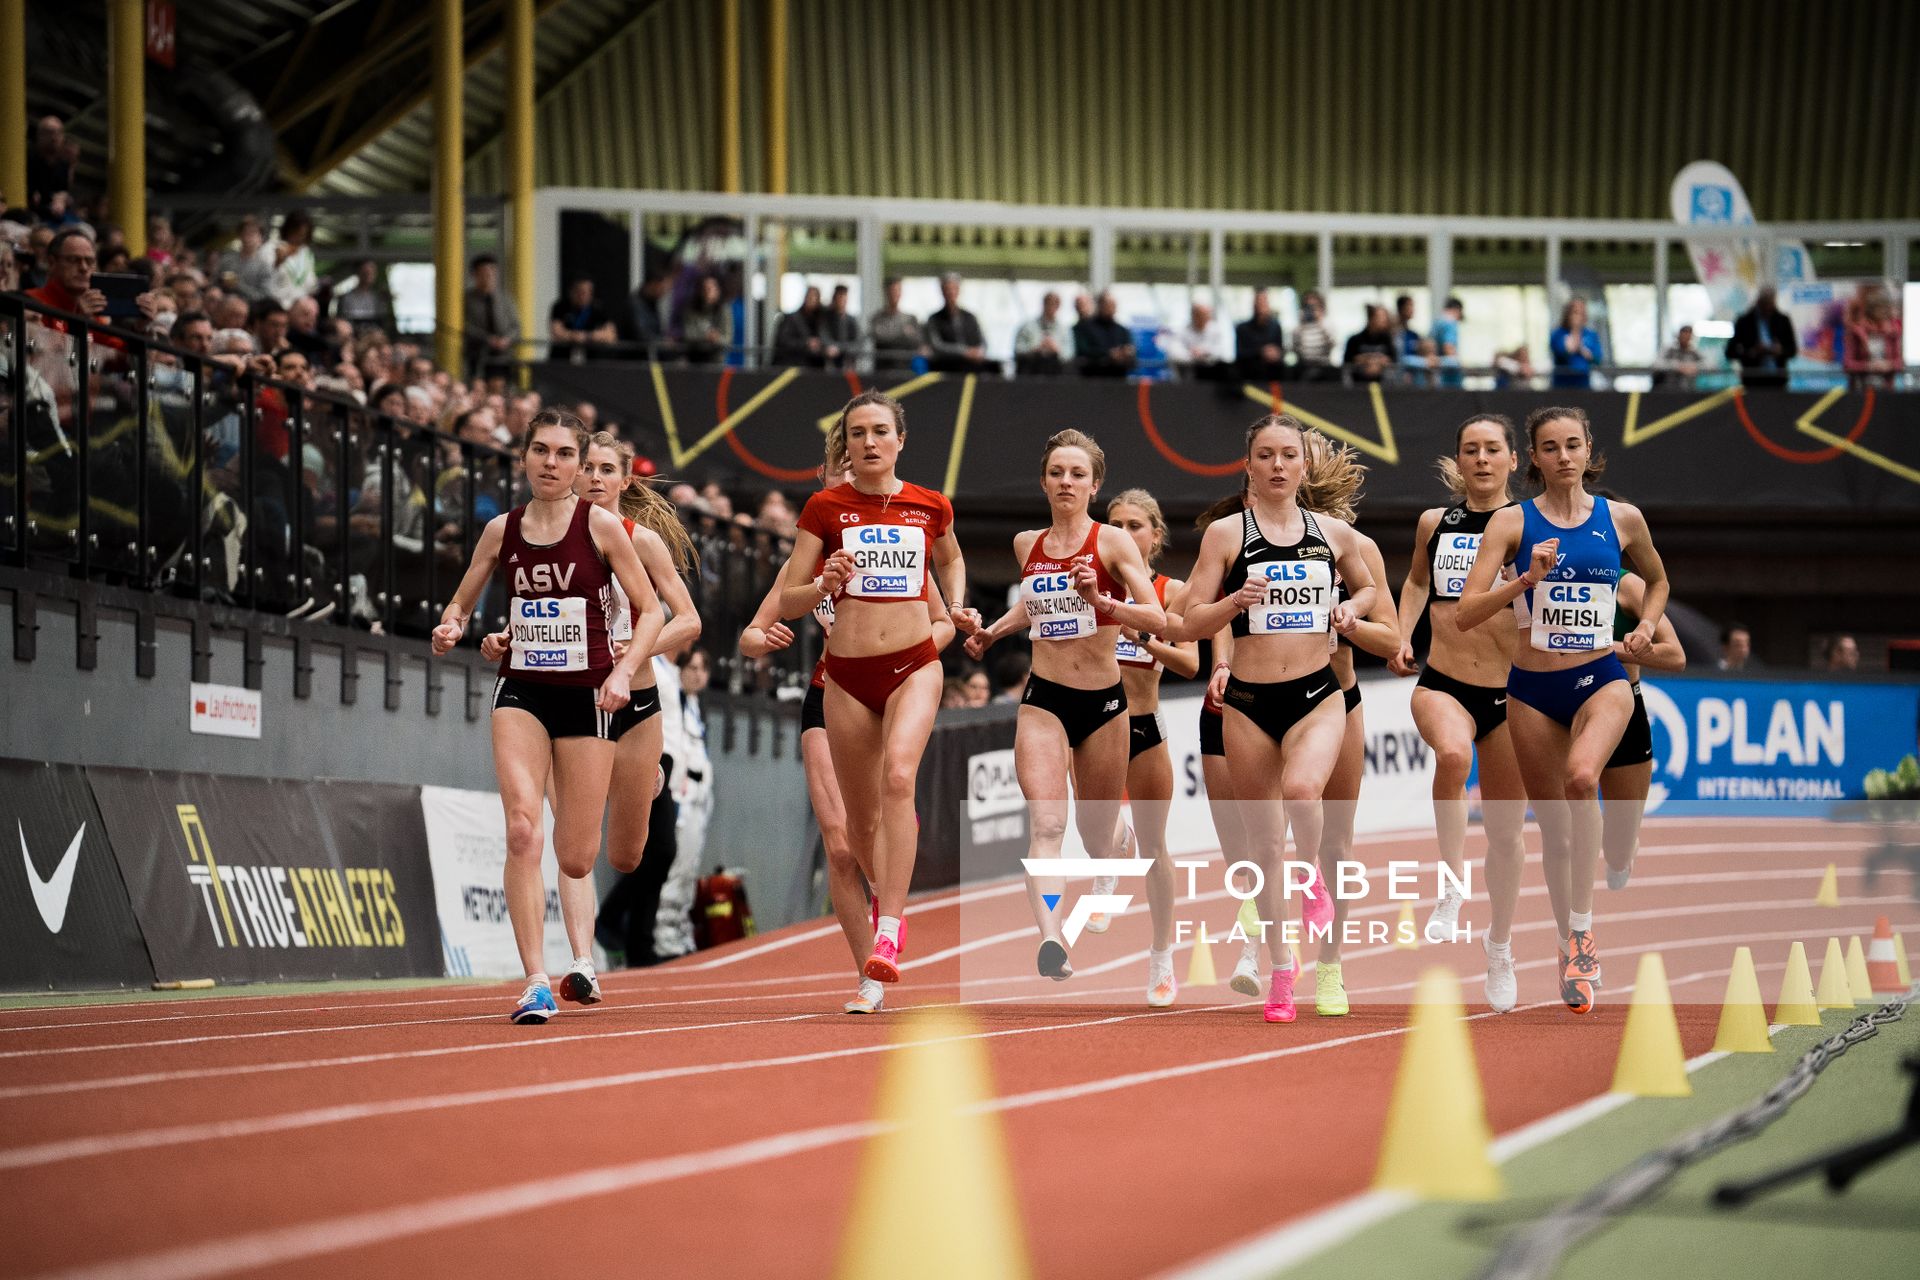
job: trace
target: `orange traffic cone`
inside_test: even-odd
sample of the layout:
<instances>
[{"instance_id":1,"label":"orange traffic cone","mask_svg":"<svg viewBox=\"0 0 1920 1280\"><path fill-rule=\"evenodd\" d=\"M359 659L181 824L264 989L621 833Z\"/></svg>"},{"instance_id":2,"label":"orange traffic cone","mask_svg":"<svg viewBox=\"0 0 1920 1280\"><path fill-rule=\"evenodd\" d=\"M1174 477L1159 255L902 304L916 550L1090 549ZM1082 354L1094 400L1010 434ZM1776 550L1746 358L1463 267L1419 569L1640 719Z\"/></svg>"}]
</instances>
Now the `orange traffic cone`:
<instances>
[{"instance_id":1,"label":"orange traffic cone","mask_svg":"<svg viewBox=\"0 0 1920 1280\"><path fill-rule=\"evenodd\" d=\"M1892 931L1888 917L1882 914L1877 920L1874 935L1868 950L1866 961L1869 984L1873 993L1892 995L1905 991L1905 985L1900 981Z\"/></svg>"}]
</instances>

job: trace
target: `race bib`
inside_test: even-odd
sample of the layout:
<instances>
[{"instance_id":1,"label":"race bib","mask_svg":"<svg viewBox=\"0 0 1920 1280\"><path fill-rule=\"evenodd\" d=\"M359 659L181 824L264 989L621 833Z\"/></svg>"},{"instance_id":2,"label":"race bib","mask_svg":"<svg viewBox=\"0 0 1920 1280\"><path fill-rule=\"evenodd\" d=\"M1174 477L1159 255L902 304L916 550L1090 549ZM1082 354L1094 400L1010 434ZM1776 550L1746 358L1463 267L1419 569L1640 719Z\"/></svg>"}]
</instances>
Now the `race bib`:
<instances>
[{"instance_id":1,"label":"race bib","mask_svg":"<svg viewBox=\"0 0 1920 1280\"><path fill-rule=\"evenodd\" d=\"M1474 563L1482 535L1477 533L1445 532L1438 534L1433 561L1432 588L1436 597L1457 598L1463 593L1468 573Z\"/></svg>"},{"instance_id":2,"label":"race bib","mask_svg":"<svg viewBox=\"0 0 1920 1280\"><path fill-rule=\"evenodd\" d=\"M814 606L812 613L817 622L825 633L830 633L836 616L833 597L829 595L824 597Z\"/></svg>"},{"instance_id":3,"label":"race bib","mask_svg":"<svg viewBox=\"0 0 1920 1280\"><path fill-rule=\"evenodd\" d=\"M1607 583L1577 583L1548 581L1533 589L1530 641L1534 649L1552 652L1592 652L1612 649L1615 611L1615 586Z\"/></svg>"},{"instance_id":4,"label":"race bib","mask_svg":"<svg viewBox=\"0 0 1920 1280\"><path fill-rule=\"evenodd\" d=\"M851 526L844 530L842 547L854 557L856 571L845 586L845 594L863 599L884 600L917 599L924 595L927 550L925 530L917 526L880 524Z\"/></svg>"},{"instance_id":5,"label":"race bib","mask_svg":"<svg viewBox=\"0 0 1920 1280\"><path fill-rule=\"evenodd\" d=\"M610 583L609 598L606 614L609 642L625 644L630 642L633 635L632 624L633 620L630 602L617 580Z\"/></svg>"},{"instance_id":6,"label":"race bib","mask_svg":"<svg viewBox=\"0 0 1920 1280\"><path fill-rule=\"evenodd\" d=\"M1148 651L1142 641L1127 639L1123 632L1117 634L1115 655L1118 662L1123 665L1156 670L1160 668L1159 660ZM1133 597L1129 594L1125 603L1134 603Z\"/></svg>"},{"instance_id":7,"label":"race bib","mask_svg":"<svg viewBox=\"0 0 1920 1280\"><path fill-rule=\"evenodd\" d=\"M1249 633L1258 635L1320 633L1329 632L1333 587L1332 565L1322 561L1270 561L1250 564L1247 569L1249 581L1265 581L1266 589L1263 599L1247 610Z\"/></svg>"},{"instance_id":8,"label":"race bib","mask_svg":"<svg viewBox=\"0 0 1920 1280\"><path fill-rule=\"evenodd\" d=\"M588 651L587 600L582 597L524 599L516 596L511 600L509 614L511 649L510 669L531 672L578 672L588 670Z\"/></svg>"},{"instance_id":9,"label":"race bib","mask_svg":"<svg viewBox=\"0 0 1920 1280\"><path fill-rule=\"evenodd\" d=\"M1021 597L1023 606L1029 619L1029 637L1035 640L1068 640L1094 635L1098 629L1098 621L1091 606L1073 589L1071 575L1064 571L1050 571L1027 575L1021 581Z\"/></svg>"}]
</instances>

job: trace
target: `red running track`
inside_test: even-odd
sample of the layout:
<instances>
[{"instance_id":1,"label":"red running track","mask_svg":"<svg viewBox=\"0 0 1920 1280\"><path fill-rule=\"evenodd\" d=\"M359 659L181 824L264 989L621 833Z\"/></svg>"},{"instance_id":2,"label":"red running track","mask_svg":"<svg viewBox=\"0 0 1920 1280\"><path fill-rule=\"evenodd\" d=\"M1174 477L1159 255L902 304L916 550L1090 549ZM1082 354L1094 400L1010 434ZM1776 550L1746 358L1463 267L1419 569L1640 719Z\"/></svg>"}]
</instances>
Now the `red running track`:
<instances>
[{"instance_id":1,"label":"red running track","mask_svg":"<svg viewBox=\"0 0 1920 1280\"><path fill-rule=\"evenodd\" d=\"M518 985L0 1011L1 1275L156 1276L525 1275L529 1274L814 1275L830 1272L846 1228L879 1072L893 1050L891 1019L843 1016L852 960L832 924L815 922L662 968L606 977L607 1003L528 1029L503 1020ZM1522 1009L1500 1017L1484 1008L1479 946L1350 947L1344 963L1354 1014L1325 1020L1311 1013L1309 968L1299 1023L1275 1028L1224 986L1185 991L1171 1011L1144 1009L1146 914L1140 906L1076 948L1077 978L1060 985L1029 976L1033 941L1020 886L998 883L916 901L906 981L889 998L901 1008L952 1003L962 994L991 1062L994 1094L1037 1274L1118 1276L1168 1272L1368 1188L1416 975L1438 962L1461 974L1492 1128L1504 1134L1606 1090L1639 953L1663 953L1689 1056L1710 1048L1733 946L1752 944L1770 1001L1791 939L1805 939L1816 967L1826 936L1868 933L1880 913L1915 939L1920 920L1901 877L1866 892L1861 831L1806 823L1649 822L1633 884L1598 896L1596 932L1609 979L1593 1016L1575 1019L1554 1000L1552 926L1534 860L1519 911ZM1841 907L1814 909L1811 899L1827 862L1839 863ZM1363 860L1417 856L1425 840L1363 841ZM1194 907L1217 936L1230 924L1235 903L1218 894ZM1391 921L1399 904L1375 903L1359 913ZM1213 948L1223 980L1234 954Z\"/></svg>"}]
</instances>

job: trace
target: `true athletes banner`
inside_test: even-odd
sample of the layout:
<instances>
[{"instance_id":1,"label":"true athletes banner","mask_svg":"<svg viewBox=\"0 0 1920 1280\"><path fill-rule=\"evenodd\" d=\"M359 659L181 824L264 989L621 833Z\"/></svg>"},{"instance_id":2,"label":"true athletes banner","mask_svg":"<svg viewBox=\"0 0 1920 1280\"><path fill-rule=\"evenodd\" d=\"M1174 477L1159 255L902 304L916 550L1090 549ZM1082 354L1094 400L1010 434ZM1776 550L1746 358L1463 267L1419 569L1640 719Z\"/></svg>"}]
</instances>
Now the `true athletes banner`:
<instances>
[{"instance_id":1,"label":"true athletes banner","mask_svg":"<svg viewBox=\"0 0 1920 1280\"><path fill-rule=\"evenodd\" d=\"M1914 750L1920 718L1920 684L1894 681L1800 682L1762 679L1649 676L1641 684L1654 744L1654 767L1648 803L1649 814L1784 815L1818 816L1838 801L1865 799L1865 776L1874 769L1894 770Z\"/></svg>"},{"instance_id":2,"label":"true athletes banner","mask_svg":"<svg viewBox=\"0 0 1920 1280\"><path fill-rule=\"evenodd\" d=\"M1108 488L1147 485L1177 522L1237 488L1246 427L1267 411L1284 408L1360 450L1368 467L1364 505L1369 519L1406 517L1447 500L1432 471L1435 458L1454 453L1456 428L1470 413L1499 412L1518 422L1545 403L1583 407L1608 461L1607 484L1660 519L1669 515L1834 513L1912 516L1920 506L1920 397L1835 391L1827 395L1662 389L1645 392L1387 389L1332 384L1138 383L1098 379L927 374L906 385L884 379L874 385L902 392L910 429L899 466L903 478L943 490L969 513L1028 510L1038 501L1038 451L1051 432L1073 426L1095 434L1106 453ZM763 486L809 493L820 461L822 426L850 395L848 377L815 372L670 369L649 380L638 366L587 364L560 371L575 395L616 407L640 447L675 475L698 484L714 478L733 490Z\"/></svg>"},{"instance_id":3,"label":"true athletes banner","mask_svg":"<svg viewBox=\"0 0 1920 1280\"><path fill-rule=\"evenodd\" d=\"M151 986L155 973L84 772L79 766L0 759L0 991Z\"/></svg>"},{"instance_id":4,"label":"true athletes banner","mask_svg":"<svg viewBox=\"0 0 1920 1280\"><path fill-rule=\"evenodd\" d=\"M86 772L160 980L247 981L440 975L442 968L432 885L417 788L363 783L290 781L93 767Z\"/></svg>"},{"instance_id":5,"label":"true athletes banner","mask_svg":"<svg viewBox=\"0 0 1920 1280\"><path fill-rule=\"evenodd\" d=\"M497 793L423 785L419 797L447 972L450 976L519 977L523 971L505 900L503 875L506 857L505 828L501 799ZM572 961L558 898L558 866L551 844L552 814L543 808L547 829L547 848L542 860L545 889L545 963L550 974L563 972Z\"/></svg>"}]
</instances>

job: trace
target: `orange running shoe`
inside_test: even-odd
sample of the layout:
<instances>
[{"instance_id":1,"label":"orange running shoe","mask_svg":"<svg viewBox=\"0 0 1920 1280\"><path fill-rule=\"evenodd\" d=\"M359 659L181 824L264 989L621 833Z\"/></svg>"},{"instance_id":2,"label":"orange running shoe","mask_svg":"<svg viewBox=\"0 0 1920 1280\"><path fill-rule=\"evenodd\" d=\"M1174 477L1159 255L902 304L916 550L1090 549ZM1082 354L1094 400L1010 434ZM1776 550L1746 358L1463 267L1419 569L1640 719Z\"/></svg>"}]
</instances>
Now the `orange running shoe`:
<instances>
[{"instance_id":1,"label":"orange running shoe","mask_svg":"<svg viewBox=\"0 0 1920 1280\"><path fill-rule=\"evenodd\" d=\"M1591 929L1572 933L1569 942L1569 950L1562 976L1562 997L1568 1008L1576 1014L1584 1014L1591 1011L1594 1001L1594 989L1598 982L1600 968Z\"/></svg>"}]
</instances>

